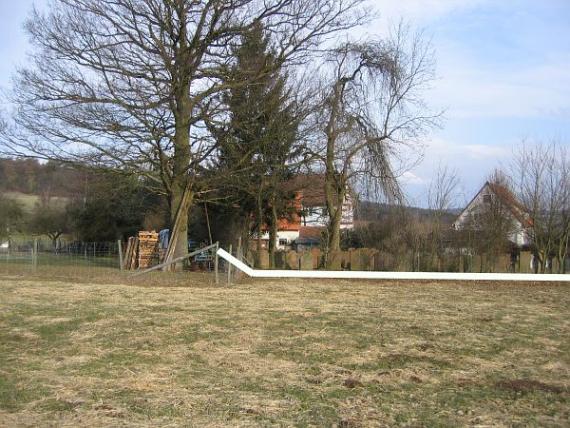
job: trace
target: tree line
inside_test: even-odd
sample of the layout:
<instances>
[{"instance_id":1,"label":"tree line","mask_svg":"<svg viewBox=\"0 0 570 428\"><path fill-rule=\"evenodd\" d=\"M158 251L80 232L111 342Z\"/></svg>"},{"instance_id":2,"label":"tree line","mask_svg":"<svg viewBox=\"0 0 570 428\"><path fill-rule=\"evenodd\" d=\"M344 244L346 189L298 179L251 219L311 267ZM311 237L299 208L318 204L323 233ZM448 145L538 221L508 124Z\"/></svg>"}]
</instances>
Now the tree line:
<instances>
[{"instance_id":1,"label":"tree line","mask_svg":"<svg viewBox=\"0 0 570 428\"><path fill-rule=\"evenodd\" d=\"M366 247L382 251L385 268L426 271L456 271L462 269L477 271L502 270L506 267L498 265L509 255L515 256L514 263L521 250L535 254L535 272L567 272L570 231L570 169L567 149L555 142L535 144L523 143L513 155L510 165L491 174L487 180L494 191L502 194L502 199L491 198L459 231L451 227L459 213L457 209L459 176L453 168L441 166L436 173L428 190L428 208L422 209L363 201L358 204L355 215L356 228L340 233L340 249ZM9 172L19 180L12 188L3 181L3 190L20 191L23 183L30 183L41 177L46 187L55 186L58 190L50 197L41 197L42 186L32 187L39 200L33 210L27 210L16 201L0 194L0 238L22 234L40 234L49 236L55 243L64 233L68 238L86 241L108 241L127 238L142 229L160 229L168 226L168 205L166 199L158 196L146 186L144 180L88 168L78 169L64 165L42 164L36 161L0 160L0 165L10 165ZM242 224L243 212L255 212L255 207L241 207L238 203L249 199L241 194L229 194L216 201L195 205L191 211L188 225L191 237L197 241L220 240L225 243L235 242L236 238L257 230L257 224ZM526 220L525 227L529 242L525 247L513 243L513 234L517 231L512 209L504 200L518 210L519 220ZM65 185L58 188L62 176L66 178ZM322 246L326 246L327 240L324 233Z\"/></svg>"},{"instance_id":2,"label":"tree line","mask_svg":"<svg viewBox=\"0 0 570 428\"><path fill-rule=\"evenodd\" d=\"M55 0L47 12L33 10L26 24L32 47L30 64L19 69L7 101L15 108L0 121L0 153L13 158L33 158L116 177L117 183L125 183L125 198L114 199L112 183L107 189L109 202L103 197L97 205L119 204L114 211L132 196L155 204L155 213L132 200L138 211L132 218L160 218L163 225L175 230L172 258L188 252L188 228L202 224L211 239L212 221L232 235L261 238L261 230L269 230L270 253L273 260L278 220L291 215L294 193L283 184L296 174L316 171L324 176L323 192L329 221L323 244L327 251L338 250L342 244L341 227L342 207L349 188L396 204L405 200L398 179L408 161L418 155L419 143L432 128L440 124L441 113L431 109L424 94L434 76L434 53L425 37L400 23L383 37L352 38L352 30L368 23L375 15L367 0L214 0L203 2L180 0ZM416 235L408 240L412 246L428 246L438 269L443 269L445 227L442 218L451 193L450 176L443 171L435 180L438 191L429 196L434 215L430 237L422 244ZM555 248L552 240L537 232L533 238L542 249L537 256L544 260ZM531 212L538 219L550 204L558 217L563 208L541 196ZM523 199L533 192L527 175L521 176L518 188Z\"/></svg>"},{"instance_id":3,"label":"tree line","mask_svg":"<svg viewBox=\"0 0 570 428\"><path fill-rule=\"evenodd\" d=\"M274 237L276 220L289 209L281 184L298 171L313 169L325 174L326 205L330 220L327 248L338 249L342 206L348 183L365 183L393 199L399 199L397 158L403 146L411 147L437 122L440 114L431 112L422 96L433 75L433 56L430 45L401 24L388 37L353 41L349 31L368 22L374 16L366 0L214 0L200 3L181 0L58 0L44 13L34 10L26 24L33 48L30 65L18 70L9 100L16 108L3 122L1 136L4 155L53 160L72 165L86 165L137 177L167 201L170 226L175 226L177 218L188 219L191 208L204 202L231 201L237 206L235 223L251 230L267 225ZM187 252L187 221L181 221L175 237L173 257Z\"/></svg>"}]
</instances>

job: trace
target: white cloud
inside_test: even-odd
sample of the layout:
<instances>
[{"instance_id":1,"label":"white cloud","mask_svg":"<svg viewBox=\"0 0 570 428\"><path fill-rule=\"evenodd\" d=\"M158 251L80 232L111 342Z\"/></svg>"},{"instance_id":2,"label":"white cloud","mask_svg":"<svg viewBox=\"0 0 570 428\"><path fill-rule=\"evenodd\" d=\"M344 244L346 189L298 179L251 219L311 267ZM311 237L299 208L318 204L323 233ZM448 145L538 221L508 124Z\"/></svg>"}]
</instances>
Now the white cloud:
<instances>
[{"instance_id":1,"label":"white cloud","mask_svg":"<svg viewBox=\"0 0 570 428\"><path fill-rule=\"evenodd\" d=\"M505 146L476 144L464 144L458 143L439 137L435 137L426 143L425 156L427 161L433 161L434 165L440 162L445 163L454 160L460 160L465 161L466 159L483 160L496 160L509 155L511 149Z\"/></svg>"},{"instance_id":2,"label":"white cloud","mask_svg":"<svg viewBox=\"0 0 570 428\"><path fill-rule=\"evenodd\" d=\"M373 4L380 14L382 19L389 20L397 20L402 17L415 23L424 24L426 23L460 10L470 9L488 0L401 0L397 1L391 0L374 0L370 3Z\"/></svg>"},{"instance_id":3,"label":"white cloud","mask_svg":"<svg viewBox=\"0 0 570 428\"><path fill-rule=\"evenodd\" d=\"M404 183L408 185L422 185L426 183L426 180L413 173L410 171L406 171L401 175L400 180Z\"/></svg>"},{"instance_id":4,"label":"white cloud","mask_svg":"<svg viewBox=\"0 0 570 428\"><path fill-rule=\"evenodd\" d=\"M476 144L464 146L468 156L474 159L484 160L487 159L492 160L496 160L509 155L509 151L503 147L497 146L492 146Z\"/></svg>"},{"instance_id":5,"label":"white cloud","mask_svg":"<svg viewBox=\"0 0 570 428\"><path fill-rule=\"evenodd\" d=\"M533 46L537 41L526 30L493 27L485 19L507 13L515 13L516 8L507 4L485 0L372 0L371 3L382 17L369 28L371 33L386 35L388 22L397 22L401 17L411 23L413 28L425 27L428 35L433 35L437 56L437 73L439 80L435 82L430 99L436 100L437 106L447 110L446 118L466 118L477 117L500 118L542 118L555 116L561 118L570 118L570 55L555 44L545 46L538 55ZM497 46L504 44L505 51L517 60L515 64L494 52L490 54L481 47L465 41L470 30L472 38L478 38L477 31L498 35ZM473 24L473 28L462 33L451 33L462 37L452 37L445 31L453 26L450 22L463 22L468 26ZM545 23L543 27L532 28L543 41L554 36L555 31ZM513 22L521 25L534 23L522 12ZM474 10L479 10L478 18L467 15ZM483 22L472 23L472 19L483 19Z\"/></svg>"}]
</instances>

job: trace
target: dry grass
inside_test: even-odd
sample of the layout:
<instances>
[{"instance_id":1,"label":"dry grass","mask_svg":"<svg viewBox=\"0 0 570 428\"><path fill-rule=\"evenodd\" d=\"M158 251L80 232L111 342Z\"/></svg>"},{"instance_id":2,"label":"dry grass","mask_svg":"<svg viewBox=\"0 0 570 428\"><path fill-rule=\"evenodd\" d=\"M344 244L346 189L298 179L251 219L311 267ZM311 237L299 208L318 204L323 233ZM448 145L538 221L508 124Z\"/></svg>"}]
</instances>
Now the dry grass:
<instances>
[{"instance_id":1,"label":"dry grass","mask_svg":"<svg viewBox=\"0 0 570 428\"><path fill-rule=\"evenodd\" d=\"M0 277L0 426L328 426L347 427L404 425L409 426L567 426L570 422L570 289L566 286L529 285L369 283L341 281L249 281L230 287L211 285L210 277L191 274L144 277L135 286L123 276L110 273L90 282L51 280L11 275ZM157 287L164 279L186 287Z\"/></svg>"}]
</instances>

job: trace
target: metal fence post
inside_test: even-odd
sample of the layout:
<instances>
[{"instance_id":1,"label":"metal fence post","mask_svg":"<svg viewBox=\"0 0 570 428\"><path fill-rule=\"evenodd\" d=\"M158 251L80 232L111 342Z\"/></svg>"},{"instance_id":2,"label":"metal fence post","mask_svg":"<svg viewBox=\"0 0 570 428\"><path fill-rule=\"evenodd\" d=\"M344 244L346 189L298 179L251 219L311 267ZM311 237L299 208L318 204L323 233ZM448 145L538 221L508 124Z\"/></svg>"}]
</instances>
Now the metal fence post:
<instances>
[{"instance_id":1,"label":"metal fence post","mask_svg":"<svg viewBox=\"0 0 570 428\"><path fill-rule=\"evenodd\" d=\"M38 244L37 238L35 238L33 242L32 249L32 263L34 273L37 270Z\"/></svg>"},{"instance_id":2,"label":"metal fence post","mask_svg":"<svg viewBox=\"0 0 570 428\"><path fill-rule=\"evenodd\" d=\"M214 262L215 278L215 284L218 285L219 283L219 257L217 252L219 248L219 242L216 243L215 252Z\"/></svg>"},{"instance_id":3,"label":"metal fence post","mask_svg":"<svg viewBox=\"0 0 570 428\"><path fill-rule=\"evenodd\" d=\"M120 240L117 241L118 246L119 262L119 266L120 270L123 270L123 260L122 245L122 241Z\"/></svg>"},{"instance_id":4,"label":"metal fence post","mask_svg":"<svg viewBox=\"0 0 570 428\"><path fill-rule=\"evenodd\" d=\"M231 267L232 267L231 263L228 262L227 264L228 268L227 273L227 278L228 286L232 285L231 284ZM231 256L232 252L232 246L230 243L229 247L229 251L228 251Z\"/></svg>"}]
</instances>

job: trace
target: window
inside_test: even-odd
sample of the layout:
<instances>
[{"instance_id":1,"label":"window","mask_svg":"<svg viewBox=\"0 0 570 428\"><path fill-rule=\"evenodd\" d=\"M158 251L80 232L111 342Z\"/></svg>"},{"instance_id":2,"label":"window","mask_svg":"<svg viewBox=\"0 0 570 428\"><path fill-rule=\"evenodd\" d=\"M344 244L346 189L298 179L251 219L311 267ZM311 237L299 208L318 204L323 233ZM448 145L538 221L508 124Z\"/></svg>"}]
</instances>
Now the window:
<instances>
[{"instance_id":1,"label":"window","mask_svg":"<svg viewBox=\"0 0 570 428\"><path fill-rule=\"evenodd\" d=\"M487 194L483 195L483 202L487 204L490 204L491 202L491 196L490 194Z\"/></svg>"},{"instance_id":2,"label":"window","mask_svg":"<svg viewBox=\"0 0 570 428\"><path fill-rule=\"evenodd\" d=\"M279 244L280 246L284 246L288 245L288 240L285 238L280 238L279 240Z\"/></svg>"}]
</instances>

